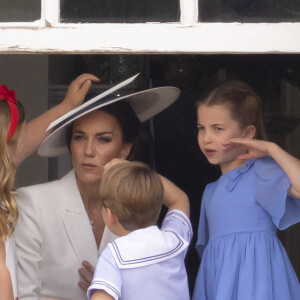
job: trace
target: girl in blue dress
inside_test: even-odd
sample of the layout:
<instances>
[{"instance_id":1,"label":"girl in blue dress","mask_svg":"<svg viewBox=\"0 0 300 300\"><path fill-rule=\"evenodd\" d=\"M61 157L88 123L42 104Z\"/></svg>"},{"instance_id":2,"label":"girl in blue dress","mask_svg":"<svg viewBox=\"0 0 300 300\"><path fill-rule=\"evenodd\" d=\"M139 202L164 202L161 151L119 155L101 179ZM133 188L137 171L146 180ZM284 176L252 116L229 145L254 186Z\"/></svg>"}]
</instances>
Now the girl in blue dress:
<instances>
[{"instance_id":1,"label":"girl in blue dress","mask_svg":"<svg viewBox=\"0 0 300 300\"><path fill-rule=\"evenodd\" d=\"M212 165L220 164L222 174L220 178L206 187L202 201L197 245L197 249L201 258L201 265L197 277L193 300L293 300L300 299L300 287L299 282L286 253L276 234L276 229L283 230L300 221L300 161L286 152L277 145L267 141L262 121L259 98L249 86L241 82L231 81L219 86L198 103L197 113L198 117L198 143L201 150Z\"/></svg>"}]
</instances>

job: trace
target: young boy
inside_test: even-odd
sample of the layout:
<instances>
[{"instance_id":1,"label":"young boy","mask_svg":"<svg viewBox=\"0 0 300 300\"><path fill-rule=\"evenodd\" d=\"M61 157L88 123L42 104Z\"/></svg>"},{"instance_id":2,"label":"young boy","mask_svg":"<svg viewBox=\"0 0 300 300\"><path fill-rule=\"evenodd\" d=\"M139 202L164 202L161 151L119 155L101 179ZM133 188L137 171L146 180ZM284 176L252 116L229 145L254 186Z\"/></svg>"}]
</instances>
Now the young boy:
<instances>
[{"instance_id":1,"label":"young boy","mask_svg":"<svg viewBox=\"0 0 300 300\"><path fill-rule=\"evenodd\" d=\"M184 261L188 245L192 236L192 230L189 218L189 203L187 195L170 181L154 172L151 168L140 162L131 162L114 159L106 167L101 181L100 190L101 200L103 207L103 217L106 224L111 231L120 237L107 246L99 258L92 283L88 290L88 298L94 300L110 300L114 299L131 300L163 300L168 299L177 300L184 300L189 299L189 294L187 278ZM163 202L168 208L168 212L160 229L155 225Z\"/></svg>"}]
</instances>

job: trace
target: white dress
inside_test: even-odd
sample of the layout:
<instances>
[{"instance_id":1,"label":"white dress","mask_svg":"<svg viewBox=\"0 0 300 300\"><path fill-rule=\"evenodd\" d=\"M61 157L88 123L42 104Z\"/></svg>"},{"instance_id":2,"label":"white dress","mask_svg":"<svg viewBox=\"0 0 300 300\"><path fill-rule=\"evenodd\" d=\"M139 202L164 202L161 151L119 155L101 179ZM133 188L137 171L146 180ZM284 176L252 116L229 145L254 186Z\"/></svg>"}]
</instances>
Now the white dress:
<instances>
[{"instance_id":1,"label":"white dress","mask_svg":"<svg viewBox=\"0 0 300 300\"><path fill-rule=\"evenodd\" d=\"M6 263L8 270L9 270L12 282L14 298L17 299L17 261L16 257L15 244L14 237L12 234L12 236L8 238L5 242L6 258Z\"/></svg>"}]
</instances>

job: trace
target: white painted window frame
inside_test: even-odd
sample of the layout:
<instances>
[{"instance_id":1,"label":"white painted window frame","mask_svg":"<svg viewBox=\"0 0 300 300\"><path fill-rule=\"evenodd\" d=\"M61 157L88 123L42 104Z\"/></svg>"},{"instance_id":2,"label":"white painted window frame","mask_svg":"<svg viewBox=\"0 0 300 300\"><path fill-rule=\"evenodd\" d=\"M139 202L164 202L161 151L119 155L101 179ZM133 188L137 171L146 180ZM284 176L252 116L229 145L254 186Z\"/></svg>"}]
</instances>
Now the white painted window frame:
<instances>
[{"instance_id":1,"label":"white painted window frame","mask_svg":"<svg viewBox=\"0 0 300 300\"><path fill-rule=\"evenodd\" d=\"M41 20L29 23L0 23L0 53L47 53L116 54L147 54L151 53L190 54L195 54L254 53L300 53L300 23L198 23L198 0L180 0L181 14L180 22L176 23L113 24L91 24L59 23L59 0L42 0L42 7Z\"/></svg>"}]
</instances>

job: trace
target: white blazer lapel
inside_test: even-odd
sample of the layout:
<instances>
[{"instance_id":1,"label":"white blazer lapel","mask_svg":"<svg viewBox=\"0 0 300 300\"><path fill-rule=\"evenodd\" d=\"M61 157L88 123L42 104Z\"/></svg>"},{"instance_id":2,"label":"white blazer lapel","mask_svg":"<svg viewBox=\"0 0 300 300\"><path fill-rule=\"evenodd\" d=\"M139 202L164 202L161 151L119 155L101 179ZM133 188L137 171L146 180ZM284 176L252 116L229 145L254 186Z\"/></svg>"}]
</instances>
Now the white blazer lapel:
<instances>
[{"instance_id":1,"label":"white blazer lapel","mask_svg":"<svg viewBox=\"0 0 300 300\"><path fill-rule=\"evenodd\" d=\"M98 255L97 247L93 232L78 189L76 181L74 169L72 171L62 178L61 182L62 198L64 202L65 207L65 211L61 213L61 218L68 236L78 259L80 263L84 260L88 261L94 265L97 263Z\"/></svg>"},{"instance_id":2,"label":"white blazer lapel","mask_svg":"<svg viewBox=\"0 0 300 300\"><path fill-rule=\"evenodd\" d=\"M120 237L111 232L108 228L109 227L105 227L104 230L103 234L99 248L98 253L98 255L100 255L104 249L107 245L107 244L113 242L116 238Z\"/></svg>"}]
</instances>

